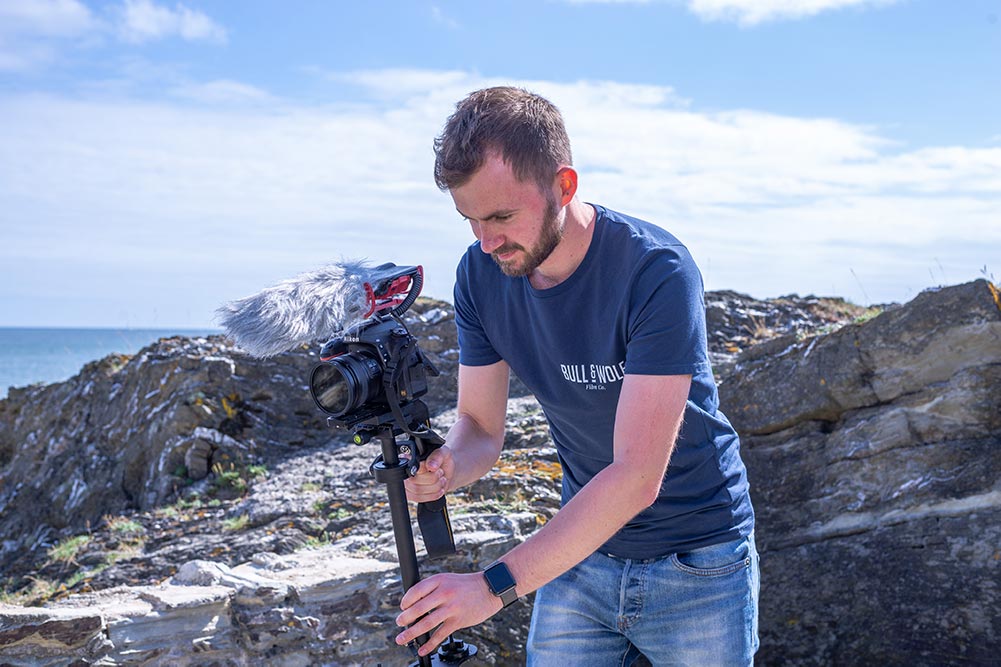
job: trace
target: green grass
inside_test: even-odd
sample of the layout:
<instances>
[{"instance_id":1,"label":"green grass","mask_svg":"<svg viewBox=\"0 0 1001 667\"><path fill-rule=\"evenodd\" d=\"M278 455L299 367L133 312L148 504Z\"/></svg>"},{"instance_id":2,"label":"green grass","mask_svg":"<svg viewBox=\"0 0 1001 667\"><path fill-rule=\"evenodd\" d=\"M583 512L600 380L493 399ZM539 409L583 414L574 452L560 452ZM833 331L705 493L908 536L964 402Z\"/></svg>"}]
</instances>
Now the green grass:
<instances>
[{"instance_id":1,"label":"green grass","mask_svg":"<svg viewBox=\"0 0 1001 667\"><path fill-rule=\"evenodd\" d=\"M160 517L167 518L174 518L179 515L179 511L177 507L172 505L156 509L155 514Z\"/></svg>"},{"instance_id":2,"label":"green grass","mask_svg":"<svg viewBox=\"0 0 1001 667\"><path fill-rule=\"evenodd\" d=\"M302 548L311 549L320 548L331 544L331 536L325 531L319 536L310 536L306 541Z\"/></svg>"},{"instance_id":3,"label":"green grass","mask_svg":"<svg viewBox=\"0 0 1001 667\"><path fill-rule=\"evenodd\" d=\"M237 517L224 520L223 525L224 530L231 532L241 531L247 527L249 523L249 515L244 514Z\"/></svg>"},{"instance_id":4,"label":"green grass","mask_svg":"<svg viewBox=\"0 0 1001 667\"><path fill-rule=\"evenodd\" d=\"M140 537L145 534L145 529L141 523L124 517L106 518L109 529L112 533L120 538L130 539Z\"/></svg>"},{"instance_id":5,"label":"green grass","mask_svg":"<svg viewBox=\"0 0 1001 667\"><path fill-rule=\"evenodd\" d=\"M218 487L222 489L230 489L239 493L243 493L247 490L248 486L247 480L243 478L240 472L236 470L223 471L218 473L215 482Z\"/></svg>"},{"instance_id":6,"label":"green grass","mask_svg":"<svg viewBox=\"0 0 1001 667\"><path fill-rule=\"evenodd\" d=\"M85 579L90 578L94 576L104 569L103 567L90 572L83 570L78 571L72 575L60 586L60 590L67 589L71 589Z\"/></svg>"},{"instance_id":7,"label":"green grass","mask_svg":"<svg viewBox=\"0 0 1001 667\"><path fill-rule=\"evenodd\" d=\"M48 550L48 558L53 562L67 563L73 561L82 549L89 543L91 539L90 535L79 535L63 540Z\"/></svg>"},{"instance_id":8,"label":"green grass","mask_svg":"<svg viewBox=\"0 0 1001 667\"><path fill-rule=\"evenodd\" d=\"M176 504L176 507L180 510L200 509L203 503L202 499L196 495L192 495L188 497L180 499Z\"/></svg>"},{"instance_id":9,"label":"green grass","mask_svg":"<svg viewBox=\"0 0 1001 667\"><path fill-rule=\"evenodd\" d=\"M121 560L132 558L138 556L142 551L143 542L128 544L123 548L112 551L106 554L103 565L99 566L92 574L96 574L113 565Z\"/></svg>"},{"instance_id":10,"label":"green grass","mask_svg":"<svg viewBox=\"0 0 1001 667\"><path fill-rule=\"evenodd\" d=\"M351 510L342 507L333 512L328 515L328 520L343 520L352 516L353 512Z\"/></svg>"},{"instance_id":11,"label":"green grass","mask_svg":"<svg viewBox=\"0 0 1001 667\"><path fill-rule=\"evenodd\" d=\"M873 307L868 309L863 313L853 319L852 324L861 324L869 321L879 315L884 311L881 308Z\"/></svg>"},{"instance_id":12,"label":"green grass","mask_svg":"<svg viewBox=\"0 0 1001 667\"><path fill-rule=\"evenodd\" d=\"M226 466L221 463L216 463L211 468L216 477L212 482L211 487L214 492L234 493L241 495L246 493L251 482L259 478L266 478L268 469L263 465L252 465L239 467L232 463Z\"/></svg>"},{"instance_id":13,"label":"green grass","mask_svg":"<svg viewBox=\"0 0 1001 667\"><path fill-rule=\"evenodd\" d=\"M30 578L31 582L30 586L25 586L13 591L7 589L11 585L9 582L5 584L3 591L0 591L0 603L18 606L27 606L48 599L58 591L59 584L42 579Z\"/></svg>"},{"instance_id":14,"label":"green grass","mask_svg":"<svg viewBox=\"0 0 1001 667\"><path fill-rule=\"evenodd\" d=\"M255 479L259 477L267 477L267 470L266 466L262 465L251 465L246 468L247 474L250 479Z\"/></svg>"}]
</instances>

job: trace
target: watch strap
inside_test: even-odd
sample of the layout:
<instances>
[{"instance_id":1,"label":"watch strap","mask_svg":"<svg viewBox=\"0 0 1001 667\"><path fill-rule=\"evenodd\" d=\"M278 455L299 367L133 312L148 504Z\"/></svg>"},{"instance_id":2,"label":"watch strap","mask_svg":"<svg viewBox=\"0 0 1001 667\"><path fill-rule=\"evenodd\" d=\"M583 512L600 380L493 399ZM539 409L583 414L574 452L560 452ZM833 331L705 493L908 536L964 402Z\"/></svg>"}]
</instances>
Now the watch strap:
<instances>
[{"instance_id":1,"label":"watch strap","mask_svg":"<svg viewBox=\"0 0 1001 667\"><path fill-rule=\"evenodd\" d=\"M505 608L517 601L518 597L515 587L513 586L505 591L501 592L499 596Z\"/></svg>"}]
</instances>

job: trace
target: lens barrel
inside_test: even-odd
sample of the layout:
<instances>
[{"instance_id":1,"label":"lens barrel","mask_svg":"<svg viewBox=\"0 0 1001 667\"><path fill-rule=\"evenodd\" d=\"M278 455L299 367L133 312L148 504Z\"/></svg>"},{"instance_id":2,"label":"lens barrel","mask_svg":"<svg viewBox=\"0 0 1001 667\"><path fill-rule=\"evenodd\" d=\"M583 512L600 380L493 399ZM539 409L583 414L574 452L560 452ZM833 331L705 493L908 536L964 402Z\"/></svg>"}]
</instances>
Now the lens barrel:
<instances>
[{"instance_id":1,"label":"lens barrel","mask_svg":"<svg viewBox=\"0 0 1001 667\"><path fill-rule=\"evenodd\" d=\"M322 411L335 417L341 417L355 411L377 396L380 392L382 371L378 360L366 352L357 350L351 353L342 355L314 367L310 379L310 392L314 401Z\"/></svg>"}]
</instances>

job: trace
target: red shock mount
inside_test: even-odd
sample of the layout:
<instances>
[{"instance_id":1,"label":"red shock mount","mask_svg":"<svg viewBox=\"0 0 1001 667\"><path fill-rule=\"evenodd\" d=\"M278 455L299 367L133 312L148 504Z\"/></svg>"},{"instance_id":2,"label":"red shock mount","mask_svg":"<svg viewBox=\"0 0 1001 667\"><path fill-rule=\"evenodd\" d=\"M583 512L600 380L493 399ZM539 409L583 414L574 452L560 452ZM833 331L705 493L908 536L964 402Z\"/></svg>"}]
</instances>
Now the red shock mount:
<instances>
[{"instance_id":1,"label":"red shock mount","mask_svg":"<svg viewBox=\"0 0 1001 667\"><path fill-rule=\"evenodd\" d=\"M374 269L368 280L363 284L368 310L363 317L367 318L375 314L391 309L393 315L400 315L410 307L419 295L423 286L423 266L396 266L392 264L384 264Z\"/></svg>"}]
</instances>

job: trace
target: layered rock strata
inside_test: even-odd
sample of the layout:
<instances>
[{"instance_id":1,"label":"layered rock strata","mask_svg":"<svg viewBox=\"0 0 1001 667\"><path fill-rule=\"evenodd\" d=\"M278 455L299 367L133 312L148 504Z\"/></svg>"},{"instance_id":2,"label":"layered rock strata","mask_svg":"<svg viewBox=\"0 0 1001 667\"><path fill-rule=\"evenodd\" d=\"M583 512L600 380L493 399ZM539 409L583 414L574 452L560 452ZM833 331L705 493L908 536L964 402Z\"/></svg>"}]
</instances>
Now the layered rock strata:
<instances>
[{"instance_id":1,"label":"layered rock strata","mask_svg":"<svg viewBox=\"0 0 1001 667\"><path fill-rule=\"evenodd\" d=\"M822 337L777 339L744 352L720 388L722 404L741 434L757 515L758 544L762 554L761 663L775 664L992 664L1001 649L1001 432L1001 306L995 286L981 281L922 294L904 307Z\"/></svg>"}]
</instances>

